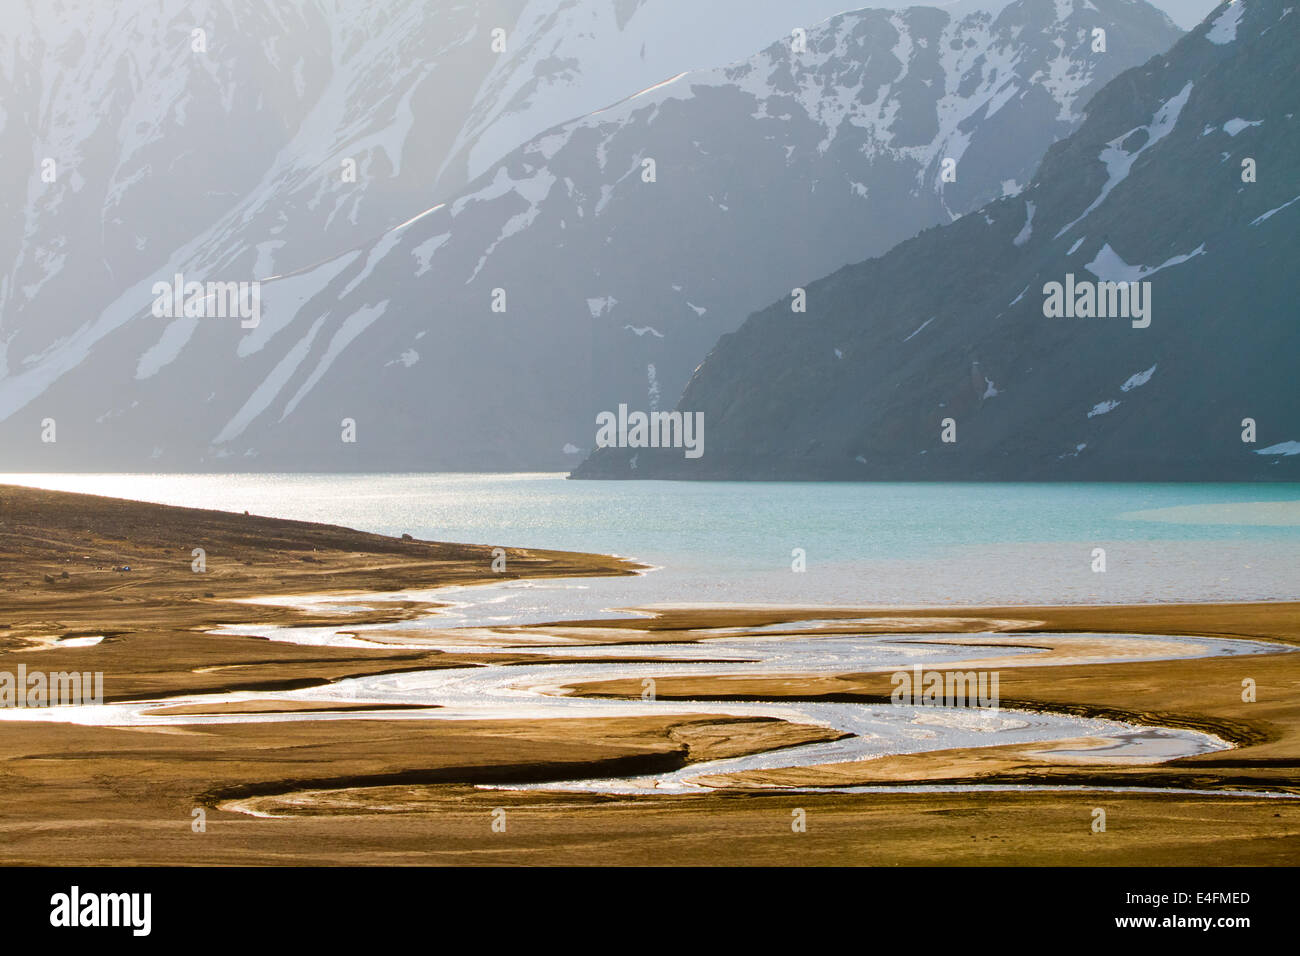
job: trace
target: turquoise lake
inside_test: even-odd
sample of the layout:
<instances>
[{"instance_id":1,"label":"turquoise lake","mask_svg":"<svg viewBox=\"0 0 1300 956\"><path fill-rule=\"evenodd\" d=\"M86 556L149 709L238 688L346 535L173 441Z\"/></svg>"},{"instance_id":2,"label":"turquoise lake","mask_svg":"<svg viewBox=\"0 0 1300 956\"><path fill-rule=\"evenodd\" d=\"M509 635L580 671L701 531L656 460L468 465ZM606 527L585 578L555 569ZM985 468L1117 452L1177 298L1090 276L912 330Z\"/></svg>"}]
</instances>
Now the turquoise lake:
<instances>
[{"instance_id":1,"label":"turquoise lake","mask_svg":"<svg viewBox=\"0 0 1300 956\"><path fill-rule=\"evenodd\" d=\"M229 475L61 475L0 475L3 482L338 524L381 533L484 544L591 551L629 556L658 569L639 578L521 583L513 600L532 605L533 616L662 603L850 605L1287 600L1300 597L1300 484L1017 484L626 482L569 481L557 474ZM1104 550L1105 572L1095 571L1098 548Z\"/></svg>"}]
</instances>

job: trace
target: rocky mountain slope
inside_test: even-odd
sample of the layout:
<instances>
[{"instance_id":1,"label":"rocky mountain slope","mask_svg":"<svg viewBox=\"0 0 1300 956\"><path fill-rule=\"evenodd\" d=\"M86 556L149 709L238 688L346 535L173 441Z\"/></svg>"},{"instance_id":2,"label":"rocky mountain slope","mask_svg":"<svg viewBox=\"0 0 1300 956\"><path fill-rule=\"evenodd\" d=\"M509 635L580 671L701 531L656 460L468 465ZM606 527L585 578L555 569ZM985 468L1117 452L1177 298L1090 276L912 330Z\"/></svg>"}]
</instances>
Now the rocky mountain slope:
<instances>
[{"instance_id":1,"label":"rocky mountain slope","mask_svg":"<svg viewBox=\"0 0 1300 956\"><path fill-rule=\"evenodd\" d=\"M1120 75L1092 100L1081 128L1051 148L1027 189L809 285L806 315L779 299L722 340L690 382L677 407L704 415L705 453L692 461L675 449L600 449L577 471L581 477L647 477L905 479L1297 479L1300 475L1300 391L1296 387L1300 241L1300 14L1288 0L1239 0L1220 6L1166 55ZM1122 315L1122 291L1142 293L1141 307Z\"/></svg>"},{"instance_id":2,"label":"rocky mountain slope","mask_svg":"<svg viewBox=\"0 0 1300 956\"><path fill-rule=\"evenodd\" d=\"M15 271L0 286L7 374L0 381L0 435L12 468L227 468L347 469L571 467L594 442L593 415L622 403L667 408L718 337L789 288L1020 188L1049 144L1077 127L1090 96L1116 74L1168 47L1179 33L1157 9L1131 0L1018 0L996 15L924 9L856 11L805 28L806 48L783 25L761 53L727 66L678 74L609 107L547 129L495 162L486 158L553 111L588 103L569 80L603 76L600 56L582 68L580 23L608 24L601 35L641 22L648 37L672 26L634 2L586 0L535 20L515 59L484 68L479 103L449 107L439 96L463 46L481 41L497 13L479 8L450 35L406 20L416 5L344 27L330 16L330 41L312 27L315 5L301 6L324 86L299 126L234 140L219 122L186 150L187 137L123 119L146 95L133 87L93 139L113 157L112 131L135 130L142 144L91 186L77 180L80 163L50 191L30 185ZM153 284L179 273L200 281L263 280L257 328L226 318L152 315ZM205 118L252 88L218 76L205 100L178 92L167 110ZM422 177L474 175L473 183L433 208L403 201ZM250 62L295 63L272 73L291 98L314 73L268 39ZM210 163L238 180L218 196L192 195L188 163ZM213 66L176 56L163 74L189 91ZM333 179L340 154L360 156L365 189L356 194ZM451 142L415 137L446 110L466 117ZM163 209L175 230L162 237L142 227ZM61 234L54 225L65 208L83 228ZM58 443L39 442L47 417L60 423ZM188 35L179 12L165 34L180 44ZM341 441L343 419L356 421L356 442ZM149 198L112 205L134 185ZM1106 30L1105 52L1093 49L1098 28ZM160 186L156 170L167 170L175 188ZM253 160L265 142L275 160ZM210 20L229 7L209 0Z\"/></svg>"},{"instance_id":3,"label":"rocky mountain slope","mask_svg":"<svg viewBox=\"0 0 1300 956\"><path fill-rule=\"evenodd\" d=\"M159 352L128 357L102 341L139 311L141 289L180 272L200 281L262 279L300 269L364 243L465 186L469 168L493 162L540 131L651 85L670 72L708 63L698 37L670 29L681 13L672 0L486 0L475 4L290 0L270 5L243 0L58 0L15 0L0 20L0 156L13 174L0 179L0 415L6 416L102 348L124 362L116 377L145 374L166 356L179 334L174 328ZM789 9L728 0L709 5L712 25L735 21L733 30L713 30L714 55L742 56L788 28ZM838 10L839 2L814 0L804 13L821 17ZM91 394L105 395L109 386L97 373ZM121 411L98 403L92 417Z\"/></svg>"}]
</instances>

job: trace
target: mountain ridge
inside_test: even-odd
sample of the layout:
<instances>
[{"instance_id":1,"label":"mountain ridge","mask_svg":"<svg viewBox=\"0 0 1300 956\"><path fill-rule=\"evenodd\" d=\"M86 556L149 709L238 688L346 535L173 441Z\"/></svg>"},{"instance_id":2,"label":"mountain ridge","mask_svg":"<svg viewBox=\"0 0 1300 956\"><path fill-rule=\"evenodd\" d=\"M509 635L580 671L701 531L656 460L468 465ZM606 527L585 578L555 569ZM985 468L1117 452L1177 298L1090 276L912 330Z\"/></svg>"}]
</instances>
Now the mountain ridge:
<instances>
[{"instance_id":1,"label":"mountain ridge","mask_svg":"<svg viewBox=\"0 0 1300 956\"><path fill-rule=\"evenodd\" d=\"M567 469L593 440L592 415L625 399L646 406L671 403L715 341L789 282L882 251L920 228L1019 187L1049 143L1078 124L1083 100L1126 62L1141 62L1179 34L1166 17L1142 2L1023 0L999 12L953 19L935 8L852 11L808 30L809 51L793 56L788 37L738 64L689 73L537 136L483 173L465 192L359 244L286 272L267 262L261 325L246 331L182 316L161 324L145 311L152 281L172 278L169 267L129 288L91 326L0 383L0 433L20 467L75 467L84 460L124 468L228 468L232 459L257 469ZM37 422L48 416L70 425L66 447L36 446ZM1091 27L1109 25L1108 52L1093 54ZM345 417L359 423L355 445L337 440ZM83 407L88 391L105 399L89 421ZM956 183L942 182L943 159L958 161ZM642 182L646 158L657 160L658 181ZM490 311L498 288L509 303L503 315Z\"/></svg>"},{"instance_id":2,"label":"mountain ridge","mask_svg":"<svg viewBox=\"0 0 1300 956\"><path fill-rule=\"evenodd\" d=\"M705 414L709 447L696 462L658 450L600 449L573 476L882 480L1295 480L1300 469L1300 402L1288 362L1300 341L1289 317L1300 291L1293 269L1300 174L1296 168L1297 18L1278 0L1222 4L1167 54L1124 73L1095 96L1080 129L1049 149L1032 183L1017 197L998 200L948 226L927 230L881 257L846 267L808 286L809 314L800 317L780 301L754 314L738 332L721 340L685 390L678 408ZM1049 284L1070 278L1086 283L1149 282L1152 315L1146 329L1129 320L1046 318ZM1247 159L1254 162L1258 181L1243 182ZM949 419L956 441L943 441Z\"/></svg>"}]
</instances>

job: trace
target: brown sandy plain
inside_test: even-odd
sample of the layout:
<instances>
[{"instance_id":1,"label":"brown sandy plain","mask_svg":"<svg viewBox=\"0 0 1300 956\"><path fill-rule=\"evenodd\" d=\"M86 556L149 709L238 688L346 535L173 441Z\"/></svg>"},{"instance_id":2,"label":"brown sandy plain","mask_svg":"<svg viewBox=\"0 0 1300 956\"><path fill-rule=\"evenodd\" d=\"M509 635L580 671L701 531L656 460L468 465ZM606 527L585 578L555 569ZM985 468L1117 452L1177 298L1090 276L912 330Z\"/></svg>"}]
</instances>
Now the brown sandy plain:
<instances>
[{"instance_id":1,"label":"brown sandy plain","mask_svg":"<svg viewBox=\"0 0 1300 956\"><path fill-rule=\"evenodd\" d=\"M496 638L514 649L491 663L537 662L545 642L587 643L597 661L602 643L700 641L704 658L711 629L768 627L786 622L847 619L798 634L946 632L973 645L972 660L997 661L998 646L1031 646L1062 659L1053 667L1000 666L1002 707L1039 709L1210 731L1234 743L1231 750L1150 765L1111 764L1053 754L1043 745L952 750L714 779L708 794L627 796L483 790L475 785L658 772L708 760L832 738L831 730L770 719L657 714L634 718L465 721L386 719L371 706L367 718L145 727L83 726L34 720L0 721L0 861L9 864L1191 865L1292 864L1300 860L1300 800L1216 794L1216 789L1300 793L1300 659L1283 646L1300 643L1300 603L1071 607L671 610L646 618L503 629ZM491 547L389 538L330 526L0 485L0 671L103 671L105 701L154 700L173 712L315 711L273 693L362 675L487 663L482 655L441 653L399 643L371 648L315 647L205 632L222 623L380 624L427 615L435 605L401 600L337 614L244 602L265 595L374 593L525 577L631 574L635 564L601 555L508 549L505 575L491 572ZM888 674L750 678L665 677L657 681L657 698L888 701ZM1118 651L1105 632L1253 638L1277 642L1279 652L1242 658L1090 663L1087 654ZM1194 788L1198 794L1033 791L905 793L782 793L779 785L885 786L917 782L946 784L1079 785ZM272 692L255 703L177 707L166 698L232 691ZM639 682L608 681L575 688L582 694L638 697ZM1046 631L1097 633L1095 645L1057 646ZM102 635L93 646L59 646L60 639ZM207 551L206 573L190 569L195 547ZM1106 832L1091 830L1095 807L1107 810ZM1257 701L1241 700L1245 677L1256 682ZM806 811L806 833L791 829L794 810ZM493 831L497 809L505 809L506 832ZM192 828L196 808L207 818L203 833Z\"/></svg>"}]
</instances>

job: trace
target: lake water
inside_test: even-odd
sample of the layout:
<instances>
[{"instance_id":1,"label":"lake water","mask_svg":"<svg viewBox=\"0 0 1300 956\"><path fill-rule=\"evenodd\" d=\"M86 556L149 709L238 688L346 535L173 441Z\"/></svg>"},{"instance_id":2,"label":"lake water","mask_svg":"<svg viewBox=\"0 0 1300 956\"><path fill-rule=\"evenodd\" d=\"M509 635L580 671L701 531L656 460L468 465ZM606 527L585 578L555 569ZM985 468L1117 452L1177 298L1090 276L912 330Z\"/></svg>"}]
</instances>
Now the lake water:
<instances>
[{"instance_id":1,"label":"lake water","mask_svg":"<svg viewBox=\"0 0 1300 956\"><path fill-rule=\"evenodd\" d=\"M2 482L338 524L392 535L487 544L592 551L632 557L659 569L640 578L518 583L493 590L497 617L478 600L473 622L542 620L616 607L676 604L916 605L1280 600L1300 598L1300 484L939 484L660 482L579 482L553 474L247 475L64 475L0 475ZM1105 549L1106 572L1092 571L1096 548ZM803 551L806 571L793 571L796 548Z\"/></svg>"},{"instance_id":2,"label":"lake water","mask_svg":"<svg viewBox=\"0 0 1300 956\"><path fill-rule=\"evenodd\" d=\"M0 482L331 523L392 535L626 555L660 569L636 579L560 581L502 589L498 602L511 618L547 618L562 605L578 613L613 606L679 604L897 605L1292 600L1300 596L1300 484L1014 484L668 483L661 481L568 481L561 475L444 475L0 475ZM1106 572L1092 571L1096 548L1105 549ZM805 554L806 572L792 571L796 548Z\"/></svg>"},{"instance_id":3,"label":"lake water","mask_svg":"<svg viewBox=\"0 0 1300 956\"><path fill-rule=\"evenodd\" d=\"M621 554L656 566L649 574L625 578L537 580L343 599L369 604L405 595L455 602L429 618L384 625L274 627L253 623L221 629L308 644L360 644L405 630L435 649L449 626L531 623L618 614L621 608L667 604L883 605L1290 599L1300 596L1300 487L1292 485L766 484L725 483L569 482L559 475L42 475L0 476L3 482L330 523L421 538ZM700 775L807 766L947 748L1021 744L1071 759L1148 763L1225 749L1227 742L1204 733L1059 714L978 708L792 701L634 701L566 696L556 688L597 679L852 672L958 665L973 670L1052 663L1037 647L996 647L997 635L983 635L980 648L935 643L936 635L765 635L762 628L744 638L712 633L708 644L602 646L600 662L583 661L593 650L555 640L546 662L372 675L300 690L177 697L170 703L225 704L268 697L305 701L437 705L432 710L176 715L149 701L1 713L0 717L121 725L337 719L442 720L633 716L656 712L763 716L829 727L849 735L836 741L723 759L650 776L550 783L531 788L616 793L697 792L714 784ZM1179 638L1172 642L1119 636L1100 661L1260 653L1276 649L1258 642ZM816 627L816 612L783 632ZM1106 572L1093 571L1097 548L1105 550ZM802 550L807 570L791 569L795 549ZM320 595L286 602L329 605ZM475 650L454 639L445 650Z\"/></svg>"}]
</instances>

